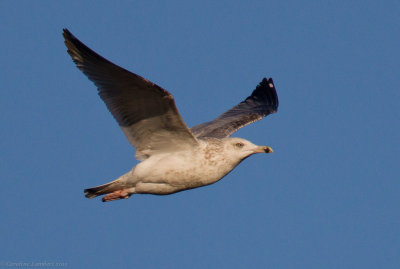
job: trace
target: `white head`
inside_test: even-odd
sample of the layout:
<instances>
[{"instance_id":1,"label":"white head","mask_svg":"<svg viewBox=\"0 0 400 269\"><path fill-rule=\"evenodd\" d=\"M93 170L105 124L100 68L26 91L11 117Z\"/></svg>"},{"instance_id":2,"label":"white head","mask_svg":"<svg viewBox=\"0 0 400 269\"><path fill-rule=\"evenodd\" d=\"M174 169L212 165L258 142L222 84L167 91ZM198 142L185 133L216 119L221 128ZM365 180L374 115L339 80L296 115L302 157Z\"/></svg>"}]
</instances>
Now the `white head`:
<instances>
[{"instance_id":1,"label":"white head","mask_svg":"<svg viewBox=\"0 0 400 269\"><path fill-rule=\"evenodd\" d=\"M227 138L224 142L225 150L230 152L232 154L230 154L233 159L238 159L239 162L253 154L258 153L271 153L273 152L272 148L271 148L267 146L260 146L256 145L245 139L239 138Z\"/></svg>"}]
</instances>

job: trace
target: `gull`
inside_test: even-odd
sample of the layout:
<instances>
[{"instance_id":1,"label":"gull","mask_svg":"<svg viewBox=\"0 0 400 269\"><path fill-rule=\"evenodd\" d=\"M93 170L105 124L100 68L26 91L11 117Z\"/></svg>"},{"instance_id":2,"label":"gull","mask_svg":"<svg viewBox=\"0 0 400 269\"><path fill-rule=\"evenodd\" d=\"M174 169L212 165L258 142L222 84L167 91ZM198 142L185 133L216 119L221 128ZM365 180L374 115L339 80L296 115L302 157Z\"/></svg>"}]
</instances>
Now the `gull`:
<instances>
[{"instance_id":1,"label":"gull","mask_svg":"<svg viewBox=\"0 0 400 269\"><path fill-rule=\"evenodd\" d=\"M69 30L64 29L63 34L67 51L78 68L97 86L99 95L117 122L130 143L136 150L135 156L140 162L124 175L106 184L84 190L85 196L90 199L104 194L103 202L129 198L132 194L144 194L165 195L212 184L218 181L231 171L246 158L256 153L273 153L270 146L260 146L242 138L229 137L240 128L259 120L268 115L277 112L279 103L275 87L272 78L264 78L258 85L249 97L214 120L200 124L189 129L178 112L173 96L168 91L138 75L114 64L96 53L71 34Z\"/></svg>"}]
</instances>

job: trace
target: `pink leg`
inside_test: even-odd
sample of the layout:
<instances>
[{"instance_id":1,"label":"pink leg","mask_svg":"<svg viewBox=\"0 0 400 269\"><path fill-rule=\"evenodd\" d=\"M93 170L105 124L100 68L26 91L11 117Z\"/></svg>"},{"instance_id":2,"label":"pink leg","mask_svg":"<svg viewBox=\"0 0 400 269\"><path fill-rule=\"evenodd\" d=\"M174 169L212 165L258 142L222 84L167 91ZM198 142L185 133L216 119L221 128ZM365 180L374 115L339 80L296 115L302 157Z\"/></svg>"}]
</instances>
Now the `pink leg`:
<instances>
[{"instance_id":1,"label":"pink leg","mask_svg":"<svg viewBox=\"0 0 400 269\"><path fill-rule=\"evenodd\" d=\"M127 189L121 189L123 190L118 190L108 194L102 198L102 201L105 202L117 200L122 199L127 199L132 195L127 192Z\"/></svg>"}]
</instances>

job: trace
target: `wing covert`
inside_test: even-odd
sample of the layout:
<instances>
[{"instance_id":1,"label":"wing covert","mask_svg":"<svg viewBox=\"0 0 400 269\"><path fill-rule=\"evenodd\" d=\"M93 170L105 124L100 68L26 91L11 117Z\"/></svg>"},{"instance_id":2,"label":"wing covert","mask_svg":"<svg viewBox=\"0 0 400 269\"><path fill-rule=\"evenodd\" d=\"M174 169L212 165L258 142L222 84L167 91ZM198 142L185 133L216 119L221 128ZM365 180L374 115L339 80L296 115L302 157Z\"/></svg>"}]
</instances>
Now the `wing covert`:
<instances>
[{"instance_id":1,"label":"wing covert","mask_svg":"<svg viewBox=\"0 0 400 269\"><path fill-rule=\"evenodd\" d=\"M96 53L81 42L66 29L64 29L63 34L68 52L77 66L98 88L98 93L116 120L131 144L137 149L137 156L142 159L150 155L157 150L167 150L170 148L178 149L182 147L197 145L197 140L184 122L177 109L172 95L167 91L155 84L129 71L114 64Z\"/></svg>"}]
</instances>

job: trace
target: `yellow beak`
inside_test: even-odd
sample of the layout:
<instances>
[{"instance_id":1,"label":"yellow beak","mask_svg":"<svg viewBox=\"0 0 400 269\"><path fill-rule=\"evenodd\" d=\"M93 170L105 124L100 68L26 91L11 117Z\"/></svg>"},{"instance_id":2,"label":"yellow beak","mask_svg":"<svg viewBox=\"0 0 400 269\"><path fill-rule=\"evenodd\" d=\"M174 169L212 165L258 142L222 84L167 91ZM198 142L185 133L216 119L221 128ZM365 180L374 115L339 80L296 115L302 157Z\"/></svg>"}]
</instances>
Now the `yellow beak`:
<instances>
[{"instance_id":1,"label":"yellow beak","mask_svg":"<svg viewBox=\"0 0 400 269\"><path fill-rule=\"evenodd\" d=\"M267 146L258 146L254 151L254 153L273 153L273 149L271 147Z\"/></svg>"}]
</instances>

